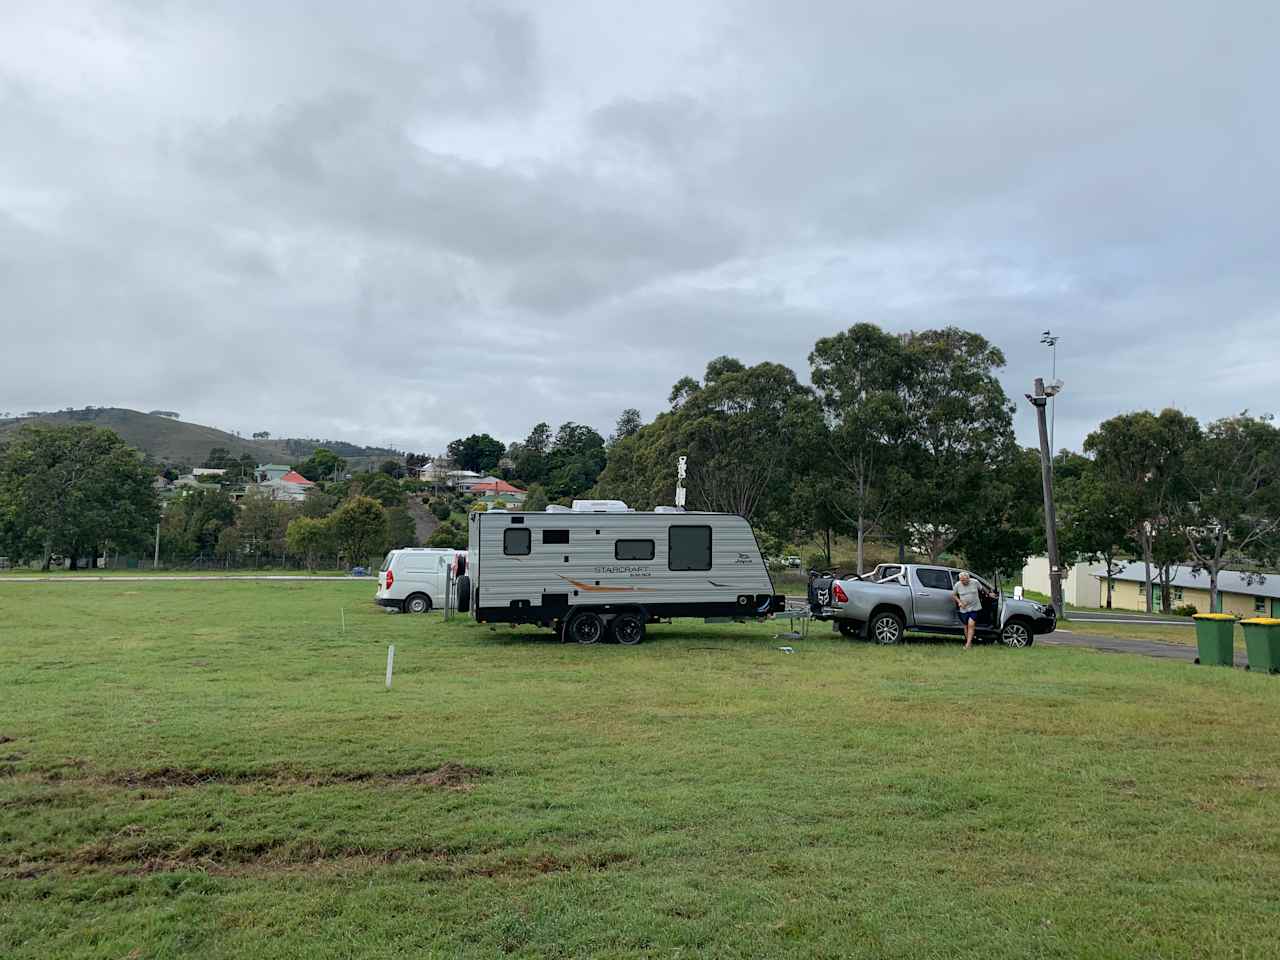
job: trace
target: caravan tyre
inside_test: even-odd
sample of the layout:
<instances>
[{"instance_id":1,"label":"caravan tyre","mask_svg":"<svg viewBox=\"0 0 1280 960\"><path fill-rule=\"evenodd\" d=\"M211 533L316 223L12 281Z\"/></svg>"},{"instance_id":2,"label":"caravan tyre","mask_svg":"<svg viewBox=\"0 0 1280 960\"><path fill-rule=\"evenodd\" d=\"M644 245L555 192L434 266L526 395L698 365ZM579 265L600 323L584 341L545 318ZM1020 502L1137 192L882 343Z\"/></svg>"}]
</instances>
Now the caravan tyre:
<instances>
[{"instance_id":1,"label":"caravan tyre","mask_svg":"<svg viewBox=\"0 0 1280 960\"><path fill-rule=\"evenodd\" d=\"M588 645L598 642L603 636L605 632L605 625L603 620L598 614L588 611L583 611L575 614L568 620L566 627L568 638L580 644Z\"/></svg>"},{"instance_id":2,"label":"caravan tyre","mask_svg":"<svg viewBox=\"0 0 1280 960\"><path fill-rule=\"evenodd\" d=\"M641 616L635 613L622 613L612 619L611 628L614 638L619 644L628 645L639 644L645 637L645 621Z\"/></svg>"},{"instance_id":3,"label":"caravan tyre","mask_svg":"<svg viewBox=\"0 0 1280 960\"><path fill-rule=\"evenodd\" d=\"M459 613L469 613L471 604L471 591L470 578L467 576L461 576L456 581L455 587L456 597L456 608Z\"/></svg>"}]
</instances>

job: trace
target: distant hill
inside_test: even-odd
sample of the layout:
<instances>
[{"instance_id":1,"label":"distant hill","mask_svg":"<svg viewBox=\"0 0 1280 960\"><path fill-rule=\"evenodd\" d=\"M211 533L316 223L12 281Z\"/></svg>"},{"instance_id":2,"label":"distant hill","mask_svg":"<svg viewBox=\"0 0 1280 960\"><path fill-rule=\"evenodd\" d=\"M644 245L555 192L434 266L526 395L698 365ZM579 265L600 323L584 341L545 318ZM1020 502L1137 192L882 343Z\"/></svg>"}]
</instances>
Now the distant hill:
<instances>
[{"instance_id":1,"label":"distant hill","mask_svg":"<svg viewBox=\"0 0 1280 960\"><path fill-rule=\"evenodd\" d=\"M294 465L307 458L317 447L329 445L326 441L311 439L246 439L215 428L174 419L166 410L152 414L121 408L94 408L43 413L0 421L0 437L25 423L87 423L111 429L127 442L160 463L197 465L206 459L211 449L222 446L236 458L247 453L259 463L275 462ZM373 447L363 447L345 442L334 442L330 449L349 460L352 469L362 469L376 461L399 455L396 451Z\"/></svg>"}]
</instances>

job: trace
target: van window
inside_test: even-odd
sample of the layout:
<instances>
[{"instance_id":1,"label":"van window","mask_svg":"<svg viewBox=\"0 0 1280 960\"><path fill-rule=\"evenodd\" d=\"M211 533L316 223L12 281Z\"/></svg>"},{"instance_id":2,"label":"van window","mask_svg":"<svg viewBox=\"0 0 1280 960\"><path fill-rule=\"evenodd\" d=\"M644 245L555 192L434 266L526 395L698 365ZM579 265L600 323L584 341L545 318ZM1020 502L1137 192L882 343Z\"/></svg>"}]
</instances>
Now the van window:
<instances>
[{"instance_id":1,"label":"van window","mask_svg":"<svg viewBox=\"0 0 1280 960\"><path fill-rule=\"evenodd\" d=\"M615 541L615 560L653 560L655 555L655 542L651 540L619 540Z\"/></svg>"},{"instance_id":2,"label":"van window","mask_svg":"<svg viewBox=\"0 0 1280 960\"><path fill-rule=\"evenodd\" d=\"M936 569L918 568L916 572L917 581L922 587L950 591L953 585L949 571Z\"/></svg>"},{"instance_id":3,"label":"van window","mask_svg":"<svg viewBox=\"0 0 1280 960\"><path fill-rule=\"evenodd\" d=\"M669 554L668 563L669 569L674 571L689 570L710 570L712 566L712 532L710 526L670 526L669 531Z\"/></svg>"},{"instance_id":4,"label":"van window","mask_svg":"<svg viewBox=\"0 0 1280 960\"><path fill-rule=\"evenodd\" d=\"M565 529L544 529L542 532L542 544L568 544L570 541L569 530Z\"/></svg>"},{"instance_id":5,"label":"van window","mask_svg":"<svg viewBox=\"0 0 1280 960\"><path fill-rule=\"evenodd\" d=\"M380 572L386 572L390 567L394 551L387 553L380 568Z\"/></svg>"},{"instance_id":6,"label":"van window","mask_svg":"<svg viewBox=\"0 0 1280 960\"><path fill-rule=\"evenodd\" d=\"M506 556L522 556L529 555L531 551L531 531L527 528L522 529L508 528L504 530L503 543L503 551Z\"/></svg>"}]
</instances>

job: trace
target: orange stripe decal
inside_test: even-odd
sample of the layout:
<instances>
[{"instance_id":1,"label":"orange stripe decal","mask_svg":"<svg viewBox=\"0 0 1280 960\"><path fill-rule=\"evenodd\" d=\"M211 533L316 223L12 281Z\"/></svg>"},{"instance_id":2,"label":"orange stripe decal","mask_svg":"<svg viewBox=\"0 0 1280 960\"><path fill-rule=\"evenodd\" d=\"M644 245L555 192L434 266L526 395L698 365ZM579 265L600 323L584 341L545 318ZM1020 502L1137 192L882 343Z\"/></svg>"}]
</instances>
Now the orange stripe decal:
<instances>
[{"instance_id":1,"label":"orange stripe decal","mask_svg":"<svg viewBox=\"0 0 1280 960\"><path fill-rule=\"evenodd\" d=\"M657 588L650 588L630 586L604 586L592 585L560 575L558 576L580 590L586 592L657 592Z\"/></svg>"}]
</instances>

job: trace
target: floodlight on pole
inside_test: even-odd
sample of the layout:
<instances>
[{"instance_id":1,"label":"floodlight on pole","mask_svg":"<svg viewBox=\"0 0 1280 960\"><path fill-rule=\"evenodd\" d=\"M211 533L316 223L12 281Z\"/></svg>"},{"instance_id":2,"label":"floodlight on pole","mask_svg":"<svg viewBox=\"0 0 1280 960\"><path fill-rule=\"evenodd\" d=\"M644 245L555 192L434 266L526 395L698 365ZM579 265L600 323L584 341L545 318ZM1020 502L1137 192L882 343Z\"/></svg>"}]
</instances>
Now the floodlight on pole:
<instances>
[{"instance_id":1,"label":"floodlight on pole","mask_svg":"<svg viewBox=\"0 0 1280 960\"><path fill-rule=\"evenodd\" d=\"M1051 330L1047 329L1041 334L1040 343L1049 347L1051 352L1051 374L1050 383L1044 394L1050 398L1049 409L1049 441L1051 456L1056 452L1054 436L1055 418L1056 408L1052 398L1061 390L1061 383L1056 376L1056 346L1061 336L1052 334Z\"/></svg>"}]
</instances>

